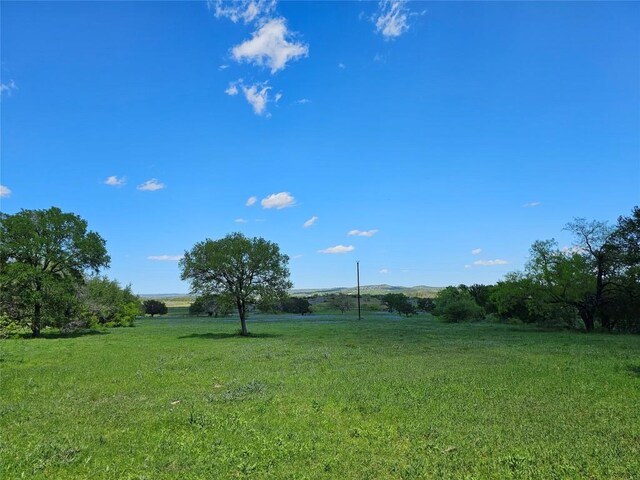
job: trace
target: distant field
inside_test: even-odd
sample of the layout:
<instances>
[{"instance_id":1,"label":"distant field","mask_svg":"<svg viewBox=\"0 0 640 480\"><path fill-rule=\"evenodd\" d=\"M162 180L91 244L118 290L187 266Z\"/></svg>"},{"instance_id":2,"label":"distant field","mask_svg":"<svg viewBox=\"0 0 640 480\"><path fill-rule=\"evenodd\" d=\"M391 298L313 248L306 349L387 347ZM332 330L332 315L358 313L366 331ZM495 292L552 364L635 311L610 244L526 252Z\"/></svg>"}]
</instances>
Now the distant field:
<instances>
[{"instance_id":1,"label":"distant field","mask_svg":"<svg viewBox=\"0 0 640 480\"><path fill-rule=\"evenodd\" d=\"M249 320L250 339L234 335L239 326L235 319L189 318L174 309L168 317L141 319L136 326L70 338L16 339L0 341L0 477L48 479L223 479L227 478L288 479L555 478L640 479L640 339L636 336L551 332L522 327L490 324L443 324L427 315L406 319L387 314L369 313L358 323L352 314L298 316L256 315Z\"/></svg>"}]
</instances>

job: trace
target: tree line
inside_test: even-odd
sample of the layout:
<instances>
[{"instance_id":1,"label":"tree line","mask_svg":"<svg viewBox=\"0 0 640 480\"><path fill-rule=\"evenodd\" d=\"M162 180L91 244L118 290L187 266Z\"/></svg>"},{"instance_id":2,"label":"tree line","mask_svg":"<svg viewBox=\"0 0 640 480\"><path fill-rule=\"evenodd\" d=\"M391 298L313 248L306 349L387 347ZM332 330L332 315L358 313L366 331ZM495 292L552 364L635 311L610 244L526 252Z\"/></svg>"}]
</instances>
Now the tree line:
<instances>
[{"instance_id":1,"label":"tree line","mask_svg":"<svg viewBox=\"0 0 640 480\"><path fill-rule=\"evenodd\" d=\"M579 321L587 332L599 327L609 331L640 332L640 209L635 206L630 216L620 216L616 225L611 227L602 222L577 219L567 225L575 240L573 247L561 249L554 239L534 242L524 271L510 273L495 285L480 285L448 287L439 292L435 299L410 299L403 294L393 293L378 298L387 309L407 316L423 310L453 322L485 318L529 323L560 324L572 327ZM29 327L33 336L39 336L42 328L49 326L124 326L132 325L136 316L145 312L153 315L167 313L166 305L156 300L142 301L127 287L99 275L101 269L108 267L110 260L104 239L88 228L87 222L78 216L53 207L47 210L23 210L13 215L0 213L0 329ZM286 292L293 286L289 279L288 256L281 253L277 244L261 238L248 238L238 232L217 240L207 239L194 245L180 261L181 278L189 282L197 298L190 308L191 314L224 315L235 309L238 313L242 335L248 335L246 320L250 309L256 306L262 311L278 311L305 314L311 311L308 299L289 297ZM343 295L334 295L327 300L332 308L343 312L353 307L353 299Z\"/></svg>"}]
</instances>

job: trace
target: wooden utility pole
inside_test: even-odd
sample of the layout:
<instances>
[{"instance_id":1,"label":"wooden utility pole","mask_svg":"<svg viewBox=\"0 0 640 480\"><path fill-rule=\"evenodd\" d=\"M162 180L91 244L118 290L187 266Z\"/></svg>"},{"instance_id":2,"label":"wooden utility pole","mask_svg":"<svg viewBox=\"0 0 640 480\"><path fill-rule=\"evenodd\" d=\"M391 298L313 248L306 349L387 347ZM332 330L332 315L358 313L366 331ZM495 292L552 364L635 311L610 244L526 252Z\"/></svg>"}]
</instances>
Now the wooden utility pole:
<instances>
[{"instance_id":1,"label":"wooden utility pole","mask_svg":"<svg viewBox=\"0 0 640 480\"><path fill-rule=\"evenodd\" d=\"M357 295L358 315L358 320L361 320L361 310L360 291L360 287L359 266L359 261L356 262L357 268Z\"/></svg>"}]
</instances>

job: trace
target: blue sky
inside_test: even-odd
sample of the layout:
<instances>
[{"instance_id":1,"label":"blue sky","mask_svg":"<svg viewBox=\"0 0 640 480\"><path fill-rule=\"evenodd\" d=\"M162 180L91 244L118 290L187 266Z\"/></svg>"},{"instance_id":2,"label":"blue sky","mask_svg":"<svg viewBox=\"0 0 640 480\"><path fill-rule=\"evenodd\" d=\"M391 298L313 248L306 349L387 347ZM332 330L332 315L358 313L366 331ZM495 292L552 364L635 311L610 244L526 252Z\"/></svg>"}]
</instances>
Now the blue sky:
<instances>
[{"instance_id":1,"label":"blue sky","mask_svg":"<svg viewBox=\"0 0 640 480\"><path fill-rule=\"evenodd\" d=\"M576 216L613 222L640 203L640 5L636 3L408 2L279 2L254 0L231 4L196 2L1 2L1 209L6 213L57 206L80 215L105 238L113 263L106 273L140 293L187 292L176 259L196 242L237 231L275 241L290 258L291 277L297 289L354 285L356 260L361 261L361 279L364 284L431 285L494 283L507 272L523 268L532 241L554 237L564 246L572 241L562 227Z\"/></svg>"}]
</instances>

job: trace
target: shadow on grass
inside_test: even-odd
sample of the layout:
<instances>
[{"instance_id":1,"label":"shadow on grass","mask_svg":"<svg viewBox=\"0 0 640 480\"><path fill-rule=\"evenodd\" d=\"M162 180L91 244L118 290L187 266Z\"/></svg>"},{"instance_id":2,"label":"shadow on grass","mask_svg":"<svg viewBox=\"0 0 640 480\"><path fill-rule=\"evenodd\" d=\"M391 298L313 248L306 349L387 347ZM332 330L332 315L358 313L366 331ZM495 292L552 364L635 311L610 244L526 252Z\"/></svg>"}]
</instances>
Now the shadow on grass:
<instances>
[{"instance_id":1,"label":"shadow on grass","mask_svg":"<svg viewBox=\"0 0 640 480\"><path fill-rule=\"evenodd\" d=\"M282 336L277 334L265 333L250 333L245 337L243 337L238 331L233 333L213 333L195 334L186 335L178 337L178 339L196 338L207 339L219 339L238 338L276 338Z\"/></svg>"},{"instance_id":2,"label":"shadow on grass","mask_svg":"<svg viewBox=\"0 0 640 480\"><path fill-rule=\"evenodd\" d=\"M633 375L640 378L640 365L628 365L627 368L628 371Z\"/></svg>"},{"instance_id":3,"label":"shadow on grass","mask_svg":"<svg viewBox=\"0 0 640 480\"><path fill-rule=\"evenodd\" d=\"M50 332L41 332L40 337L33 337L31 333L26 333L20 334L19 338L26 339L38 338L47 339L57 339L74 338L87 336L100 335L105 335L111 332L100 330L79 330L71 333L63 333L58 331Z\"/></svg>"}]
</instances>

